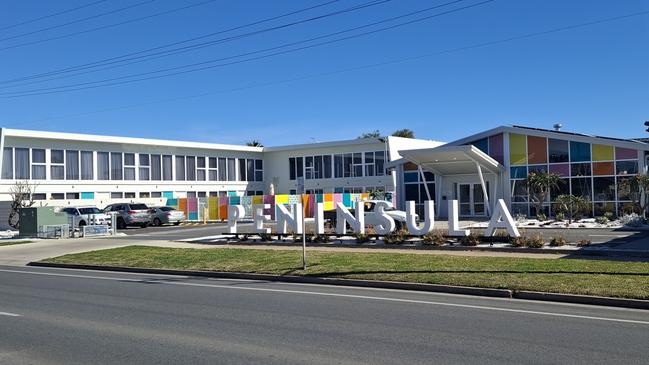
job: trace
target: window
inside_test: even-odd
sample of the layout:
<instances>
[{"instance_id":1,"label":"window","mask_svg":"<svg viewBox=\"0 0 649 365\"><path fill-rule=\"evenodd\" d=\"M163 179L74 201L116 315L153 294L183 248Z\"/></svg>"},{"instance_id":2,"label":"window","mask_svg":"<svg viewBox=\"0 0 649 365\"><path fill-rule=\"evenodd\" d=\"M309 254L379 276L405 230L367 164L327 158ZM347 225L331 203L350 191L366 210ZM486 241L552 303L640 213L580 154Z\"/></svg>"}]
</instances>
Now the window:
<instances>
[{"instance_id":1,"label":"window","mask_svg":"<svg viewBox=\"0 0 649 365\"><path fill-rule=\"evenodd\" d=\"M64 150L51 150L50 155L50 178L53 180L63 180L65 175L64 154Z\"/></svg>"},{"instance_id":2,"label":"window","mask_svg":"<svg viewBox=\"0 0 649 365\"><path fill-rule=\"evenodd\" d=\"M324 168L323 173L324 173L323 177L327 179L331 178L332 176L332 156L330 155L324 155L323 158L323 164Z\"/></svg>"},{"instance_id":3,"label":"window","mask_svg":"<svg viewBox=\"0 0 649 365\"><path fill-rule=\"evenodd\" d=\"M591 184L592 184L591 178L572 178L571 181L571 194L576 196L580 196L584 198L589 201L592 201L592 188Z\"/></svg>"},{"instance_id":4,"label":"window","mask_svg":"<svg viewBox=\"0 0 649 365\"><path fill-rule=\"evenodd\" d=\"M594 201L615 201L615 177L594 177L593 180L593 185Z\"/></svg>"},{"instance_id":5,"label":"window","mask_svg":"<svg viewBox=\"0 0 649 365\"><path fill-rule=\"evenodd\" d=\"M186 171L185 166L185 157L183 156L175 156L175 161L176 167L175 165L176 180L179 181L184 181L185 179L185 175Z\"/></svg>"},{"instance_id":6,"label":"window","mask_svg":"<svg viewBox=\"0 0 649 365\"><path fill-rule=\"evenodd\" d=\"M568 141L562 140L552 139L548 139L548 147L549 163L555 163L568 162L569 158L569 145Z\"/></svg>"},{"instance_id":7,"label":"window","mask_svg":"<svg viewBox=\"0 0 649 365\"><path fill-rule=\"evenodd\" d=\"M227 169L226 164L227 166L226 158L218 158L218 180L221 181L227 181Z\"/></svg>"},{"instance_id":8,"label":"window","mask_svg":"<svg viewBox=\"0 0 649 365\"><path fill-rule=\"evenodd\" d=\"M197 157L196 161L197 165L197 180L200 181L205 181L206 179L206 164L205 157Z\"/></svg>"},{"instance_id":9,"label":"window","mask_svg":"<svg viewBox=\"0 0 649 365\"><path fill-rule=\"evenodd\" d=\"M65 152L65 180L79 180L79 151L67 150Z\"/></svg>"},{"instance_id":10,"label":"window","mask_svg":"<svg viewBox=\"0 0 649 365\"><path fill-rule=\"evenodd\" d=\"M197 197L200 198L205 198L207 196L206 192L202 191L201 192L197 192Z\"/></svg>"},{"instance_id":11,"label":"window","mask_svg":"<svg viewBox=\"0 0 649 365\"><path fill-rule=\"evenodd\" d=\"M135 198L136 195L135 192L125 192L124 194L124 198L128 199L132 199ZM135 207L134 209L136 209Z\"/></svg>"},{"instance_id":12,"label":"window","mask_svg":"<svg viewBox=\"0 0 649 365\"><path fill-rule=\"evenodd\" d=\"M634 175L638 173L638 162L636 161L618 161L616 164L616 171L617 175Z\"/></svg>"},{"instance_id":13,"label":"window","mask_svg":"<svg viewBox=\"0 0 649 365\"><path fill-rule=\"evenodd\" d=\"M123 197L123 193L119 192L111 192L111 199L122 199ZM114 208L113 211L116 211Z\"/></svg>"},{"instance_id":14,"label":"window","mask_svg":"<svg viewBox=\"0 0 649 365\"><path fill-rule=\"evenodd\" d=\"M296 160L294 157L290 157L292 158L289 158L289 180L296 180L296 168L295 163L296 165Z\"/></svg>"},{"instance_id":15,"label":"window","mask_svg":"<svg viewBox=\"0 0 649 365\"><path fill-rule=\"evenodd\" d=\"M61 200L65 199L65 197L64 193L51 193L51 199L54 200Z\"/></svg>"},{"instance_id":16,"label":"window","mask_svg":"<svg viewBox=\"0 0 649 365\"><path fill-rule=\"evenodd\" d=\"M109 153L105 152L97 152L97 172L99 180L110 180L110 168Z\"/></svg>"},{"instance_id":17,"label":"window","mask_svg":"<svg viewBox=\"0 0 649 365\"><path fill-rule=\"evenodd\" d=\"M187 156L186 159L186 180L189 181L195 181L196 179L196 160L194 156Z\"/></svg>"},{"instance_id":18,"label":"window","mask_svg":"<svg viewBox=\"0 0 649 365\"><path fill-rule=\"evenodd\" d=\"M150 156L147 154L138 154L139 164L139 180L146 181L150 180L151 170L150 166L151 164ZM140 197L142 197L141 195L140 193Z\"/></svg>"},{"instance_id":19,"label":"window","mask_svg":"<svg viewBox=\"0 0 649 365\"><path fill-rule=\"evenodd\" d=\"M93 151L81 151L80 169L81 171L81 180L94 180L94 172Z\"/></svg>"},{"instance_id":20,"label":"window","mask_svg":"<svg viewBox=\"0 0 649 365\"><path fill-rule=\"evenodd\" d=\"M238 161L239 170L238 181L245 181L247 180L246 175L246 160L242 158L239 158Z\"/></svg>"},{"instance_id":21,"label":"window","mask_svg":"<svg viewBox=\"0 0 649 365\"><path fill-rule=\"evenodd\" d=\"M217 181L218 179L217 158L215 157L210 157L208 161L208 168L209 166L208 175L209 181Z\"/></svg>"},{"instance_id":22,"label":"window","mask_svg":"<svg viewBox=\"0 0 649 365\"><path fill-rule=\"evenodd\" d=\"M2 169L2 179L13 179L13 148L9 147L5 147L3 150Z\"/></svg>"},{"instance_id":23,"label":"window","mask_svg":"<svg viewBox=\"0 0 649 365\"><path fill-rule=\"evenodd\" d=\"M591 149L590 144L581 142L570 141L570 158L571 162L591 161Z\"/></svg>"},{"instance_id":24,"label":"window","mask_svg":"<svg viewBox=\"0 0 649 365\"><path fill-rule=\"evenodd\" d=\"M255 160L255 181L263 181L263 161L264 160L259 159Z\"/></svg>"},{"instance_id":25,"label":"window","mask_svg":"<svg viewBox=\"0 0 649 365\"><path fill-rule=\"evenodd\" d=\"M112 152L111 155L111 180L122 180L123 176L122 153L116 152Z\"/></svg>"},{"instance_id":26,"label":"window","mask_svg":"<svg viewBox=\"0 0 649 365\"><path fill-rule=\"evenodd\" d=\"M33 193L32 196L33 200L46 200L46 194L44 193Z\"/></svg>"},{"instance_id":27,"label":"window","mask_svg":"<svg viewBox=\"0 0 649 365\"><path fill-rule=\"evenodd\" d=\"M140 192L139 194L139 198L150 198L151 194L148 192Z\"/></svg>"},{"instance_id":28,"label":"window","mask_svg":"<svg viewBox=\"0 0 649 365\"><path fill-rule=\"evenodd\" d=\"M236 176L236 159L234 158L228 158L227 161L227 180L230 181L237 181Z\"/></svg>"},{"instance_id":29,"label":"window","mask_svg":"<svg viewBox=\"0 0 649 365\"><path fill-rule=\"evenodd\" d=\"M26 180L30 179L30 163L29 148L15 148L15 179L26 179Z\"/></svg>"},{"instance_id":30,"label":"window","mask_svg":"<svg viewBox=\"0 0 649 365\"><path fill-rule=\"evenodd\" d=\"M322 179L323 177L323 156L315 156L314 159L314 172L313 170L314 175L314 179Z\"/></svg>"},{"instance_id":31,"label":"window","mask_svg":"<svg viewBox=\"0 0 649 365\"><path fill-rule=\"evenodd\" d=\"M375 175L374 156L374 152L365 152L365 176L373 176Z\"/></svg>"},{"instance_id":32,"label":"window","mask_svg":"<svg viewBox=\"0 0 649 365\"><path fill-rule=\"evenodd\" d=\"M162 197L162 193L160 192L151 192L151 197L154 198L160 198Z\"/></svg>"},{"instance_id":33,"label":"window","mask_svg":"<svg viewBox=\"0 0 649 365\"><path fill-rule=\"evenodd\" d=\"M344 155L343 167L344 171L344 177L351 177L352 175L352 161L353 163L352 154L350 153Z\"/></svg>"},{"instance_id":34,"label":"window","mask_svg":"<svg viewBox=\"0 0 649 365\"><path fill-rule=\"evenodd\" d=\"M363 175L363 154L361 153L354 153L353 156L353 175L351 176L358 177L362 177Z\"/></svg>"},{"instance_id":35,"label":"window","mask_svg":"<svg viewBox=\"0 0 649 365\"><path fill-rule=\"evenodd\" d=\"M161 168L161 156L159 155L150 155L150 175L151 180L153 180L158 181L162 179Z\"/></svg>"},{"instance_id":36,"label":"window","mask_svg":"<svg viewBox=\"0 0 649 365\"><path fill-rule=\"evenodd\" d=\"M70 200L75 199L79 199L79 193L66 193L66 199Z\"/></svg>"},{"instance_id":37,"label":"window","mask_svg":"<svg viewBox=\"0 0 649 365\"><path fill-rule=\"evenodd\" d=\"M304 177L304 159L301 157L297 157L296 160L296 174L297 178Z\"/></svg>"},{"instance_id":38,"label":"window","mask_svg":"<svg viewBox=\"0 0 649 365\"><path fill-rule=\"evenodd\" d=\"M334 155L334 177L337 178L341 178L344 176L343 171L343 155L337 154L338 155Z\"/></svg>"},{"instance_id":39,"label":"window","mask_svg":"<svg viewBox=\"0 0 649 365\"><path fill-rule=\"evenodd\" d=\"M312 156L309 156L304 158L304 175L305 179L313 179L314 177L314 160Z\"/></svg>"},{"instance_id":40,"label":"window","mask_svg":"<svg viewBox=\"0 0 649 365\"><path fill-rule=\"evenodd\" d=\"M574 163L572 164L571 165L571 176L590 176L591 174L591 164L589 163Z\"/></svg>"},{"instance_id":41,"label":"window","mask_svg":"<svg viewBox=\"0 0 649 365\"><path fill-rule=\"evenodd\" d=\"M510 177L513 179L523 179L527 178L527 167L525 166L518 166L514 167L510 167Z\"/></svg>"},{"instance_id":42,"label":"window","mask_svg":"<svg viewBox=\"0 0 649 365\"><path fill-rule=\"evenodd\" d=\"M135 154L133 153L124 153L124 180L135 180L136 173L135 162Z\"/></svg>"},{"instance_id":43,"label":"window","mask_svg":"<svg viewBox=\"0 0 649 365\"><path fill-rule=\"evenodd\" d=\"M246 170L247 181L255 181L255 160L253 159L247 159L246 162Z\"/></svg>"},{"instance_id":44,"label":"window","mask_svg":"<svg viewBox=\"0 0 649 365\"><path fill-rule=\"evenodd\" d=\"M196 198L196 192L195 192L190 191L186 192L186 197L189 198Z\"/></svg>"},{"instance_id":45,"label":"window","mask_svg":"<svg viewBox=\"0 0 649 365\"><path fill-rule=\"evenodd\" d=\"M375 154L375 171L377 176L381 176L385 175L385 151L376 151Z\"/></svg>"},{"instance_id":46,"label":"window","mask_svg":"<svg viewBox=\"0 0 649 365\"><path fill-rule=\"evenodd\" d=\"M45 149L32 149L32 169L31 173L32 175L32 179L37 180L42 180L46 179L46 166Z\"/></svg>"},{"instance_id":47,"label":"window","mask_svg":"<svg viewBox=\"0 0 649 365\"><path fill-rule=\"evenodd\" d=\"M173 180L173 159L171 155L163 155L162 158L162 176L164 181L169 181Z\"/></svg>"}]
</instances>

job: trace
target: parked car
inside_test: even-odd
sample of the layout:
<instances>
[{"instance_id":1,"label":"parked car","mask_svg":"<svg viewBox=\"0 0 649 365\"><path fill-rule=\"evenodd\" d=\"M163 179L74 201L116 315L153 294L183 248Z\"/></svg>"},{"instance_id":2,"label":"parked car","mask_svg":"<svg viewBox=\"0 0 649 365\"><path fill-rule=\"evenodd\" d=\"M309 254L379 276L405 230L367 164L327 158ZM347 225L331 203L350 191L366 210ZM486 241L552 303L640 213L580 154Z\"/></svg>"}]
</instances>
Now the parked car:
<instances>
[{"instance_id":1,"label":"parked car","mask_svg":"<svg viewBox=\"0 0 649 365\"><path fill-rule=\"evenodd\" d=\"M86 206L82 207L66 207L60 210L66 213L71 217L72 223L72 228L78 228L87 225L95 224L100 225L110 225L110 215L104 213L96 207L92 206ZM92 221L94 216L94 222Z\"/></svg>"},{"instance_id":2,"label":"parked car","mask_svg":"<svg viewBox=\"0 0 649 365\"><path fill-rule=\"evenodd\" d=\"M185 218L184 212L175 209L175 208L165 206L161 207L154 207L150 208L151 219L151 223L155 226L161 226L164 224L170 224L179 225Z\"/></svg>"},{"instance_id":3,"label":"parked car","mask_svg":"<svg viewBox=\"0 0 649 365\"><path fill-rule=\"evenodd\" d=\"M148 207L144 204L140 203L115 203L107 206L104 210L105 213L114 212L118 213L116 223L118 229L122 229L128 226L139 226L143 228L147 227L151 223L151 218Z\"/></svg>"}]
</instances>

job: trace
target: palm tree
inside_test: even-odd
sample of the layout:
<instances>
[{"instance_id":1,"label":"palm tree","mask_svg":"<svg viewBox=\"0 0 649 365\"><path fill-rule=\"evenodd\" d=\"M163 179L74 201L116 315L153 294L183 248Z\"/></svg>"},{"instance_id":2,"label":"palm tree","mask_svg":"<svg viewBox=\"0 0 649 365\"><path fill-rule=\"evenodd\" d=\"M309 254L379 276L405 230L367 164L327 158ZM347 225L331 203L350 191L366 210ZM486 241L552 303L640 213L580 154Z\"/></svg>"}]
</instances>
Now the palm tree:
<instances>
[{"instance_id":1,"label":"palm tree","mask_svg":"<svg viewBox=\"0 0 649 365\"><path fill-rule=\"evenodd\" d=\"M550 192L550 191L558 189L561 184L565 183L558 174L540 171L538 172L530 172L525 180L523 180L523 184L527 187L529 192L531 203L535 207L537 216L542 213L543 205L546 201Z\"/></svg>"},{"instance_id":2,"label":"palm tree","mask_svg":"<svg viewBox=\"0 0 649 365\"><path fill-rule=\"evenodd\" d=\"M251 140L247 142L246 141L246 146L257 147L264 147L262 143L258 140L254 139L255 140Z\"/></svg>"},{"instance_id":3,"label":"palm tree","mask_svg":"<svg viewBox=\"0 0 649 365\"><path fill-rule=\"evenodd\" d=\"M415 138L414 132L411 130L406 128L404 129L400 129L392 133L392 136L407 138Z\"/></svg>"},{"instance_id":4,"label":"palm tree","mask_svg":"<svg viewBox=\"0 0 649 365\"><path fill-rule=\"evenodd\" d=\"M362 133L358 138L358 139L373 138L380 138L381 136L380 132L377 128L376 130L369 132Z\"/></svg>"}]
</instances>

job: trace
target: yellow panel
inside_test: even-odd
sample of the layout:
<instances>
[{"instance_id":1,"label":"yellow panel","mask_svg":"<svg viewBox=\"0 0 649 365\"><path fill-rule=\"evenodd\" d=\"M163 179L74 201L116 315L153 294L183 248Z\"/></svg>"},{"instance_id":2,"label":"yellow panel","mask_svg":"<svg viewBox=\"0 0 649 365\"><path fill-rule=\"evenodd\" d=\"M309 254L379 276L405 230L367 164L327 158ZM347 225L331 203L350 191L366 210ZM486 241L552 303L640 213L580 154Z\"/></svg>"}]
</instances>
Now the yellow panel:
<instances>
[{"instance_id":1,"label":"yellow panel","mask_svg":"<svg viewBox=\"0 0 649 365\"><path fill-rule=\"evenodd\" d=\"M609 161L614 160L614 147L605 145L592 144L592 161Z\"/></svg>"},{"instance_id":2,"label":"yellow panel","mask_svg":"<svg viewBox=\"0 0 649 365\"><path fill-rule=\"evenodd\" d=\"M283 194L281 195L275 195L275 203L278 204L288 204L289 202L289 195Z\"/></svg>"},{"instance_id":3,"label":"yellow panel","mask_svg":"<svg viewBox=\"0 0 649 365\"><path fill-rule=\"evenodd\" d=\"M261 195L251 197L253 198L252 200L253 204L263 204L263 196Z\"/></svg>"},{"instance_id":4,"label":"yellow panel","mask_svg":"<svg viewBox=\"0 0 649 365\"><path fill-rule=\"evenodd\" d=\"M324 204L324 210L326 210L326 211L335 209L333 201L325 201Z\"/></svg>"},{"instance_id":5,"label":"yellow panel","mask_svg":"<svg viewBox=\"0 0 649 365\"><path fill-rule=\"evenodd\" d=\"M523 165L527 164L527 160L526 143L527 140L525 135L514 134L510 133L509 136L510 163L512 165Z\"/></svg>"},{"instance_id":6,"label":"yellow panel","mask_svg":"<svg viewBox=\"0 0 649 365\"><path fill-rule=\"evenodd\" d=\"M219 208L218 203L218 198L216 197L209 197L208 200L208 219L211 220L218 220L218 212Z\"/></svg>"}]
</instances>

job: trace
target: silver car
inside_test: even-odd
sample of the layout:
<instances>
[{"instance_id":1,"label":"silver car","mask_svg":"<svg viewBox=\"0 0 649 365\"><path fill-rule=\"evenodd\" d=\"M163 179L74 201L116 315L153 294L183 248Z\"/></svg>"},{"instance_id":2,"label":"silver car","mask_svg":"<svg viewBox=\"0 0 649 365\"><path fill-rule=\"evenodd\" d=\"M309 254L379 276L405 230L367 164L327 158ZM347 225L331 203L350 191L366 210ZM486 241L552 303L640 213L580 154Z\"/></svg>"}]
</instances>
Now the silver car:
<instances>
[{"instance_id":1,"label":"silver car","mask_svg":"<svg viewBox=\"0 0 649 365\"><path fill-rule=\"evenodd\" d=\"M108 205L104 210L105 213L116 212L117 214L116 223L118 229L123 229L129 226L138 226L144 228L148 226L151 221L151 218L149 213L149 209L145 204L139 203L117 203Z\"/></svg>"},{"instance_id":2,"label":"silver car","mask_svg":"<svg viewBox=\"0 0 649 365\"><path fill-rule=\"evenodd\" d=\"M149 211L151 215L151 221L154 226L161 226L164 224L171 224L178 225L185 220L185 216L184 212L175 209L171 207L164 206L162 207L152 207Z\"/></svg>"}]
</instances>

